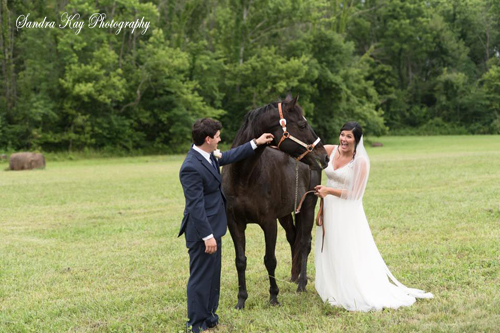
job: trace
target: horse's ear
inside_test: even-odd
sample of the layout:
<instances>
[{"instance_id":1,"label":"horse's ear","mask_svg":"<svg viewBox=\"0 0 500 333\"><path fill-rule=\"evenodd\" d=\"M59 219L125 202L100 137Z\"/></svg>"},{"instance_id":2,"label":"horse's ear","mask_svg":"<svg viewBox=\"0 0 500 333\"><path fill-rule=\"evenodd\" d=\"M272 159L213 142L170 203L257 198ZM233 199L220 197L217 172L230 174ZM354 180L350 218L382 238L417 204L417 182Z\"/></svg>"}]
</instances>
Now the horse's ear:
<instances>
[{"instance_id":1,"label":"horse's ear","mask_svg":"<svg viewBox=\"0 0 500 333\"><path fill-rule=\"evenodd\" d=\"M289 110L293 110L297 104L297 102L299 99L299 95L297 94L298 95L294 98L293 99L292 93L289 92L284 101L282 101L286 103L286 109Z\"/></svg>"},{"instance_id":2,"label":"horse's ear","mask_svg":"<svg viewBox=\"0 0 500 333\"><path fill-rule=\"evenodd\" d=\"M292 99L291 97L292 97L290 93L287 97L287 99L288 99L290 95L290 99L287 103L287 109L291 110L294 109L298 101L299 97L299 95Z\"/></svg>"}]
</instances>

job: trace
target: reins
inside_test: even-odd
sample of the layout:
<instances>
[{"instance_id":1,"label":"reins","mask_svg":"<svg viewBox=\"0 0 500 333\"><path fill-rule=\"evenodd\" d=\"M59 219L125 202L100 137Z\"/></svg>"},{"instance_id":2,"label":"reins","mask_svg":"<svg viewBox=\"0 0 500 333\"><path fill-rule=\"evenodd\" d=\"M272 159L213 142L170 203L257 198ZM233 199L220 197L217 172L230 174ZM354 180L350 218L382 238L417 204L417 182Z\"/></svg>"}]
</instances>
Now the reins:
<instances>
[{"instance_id":1,"label":"reins","mask_svg":"<svg viewBox=\"0 0 500 333\"><path fill-rule=\"evenodd\" d=\"M323 252L325 234L325 230L323 214L324 200L323 198L320 198L320 205L319 210L316 217L316 225L322 227L322 241L321 252ZM300 210L303 203L305 199L308 194L315 193L315 190L312 190L305 192L302 197L298 207L296 208L295 213L296 214L300 213Z\"/></svg>"}]
</instances>

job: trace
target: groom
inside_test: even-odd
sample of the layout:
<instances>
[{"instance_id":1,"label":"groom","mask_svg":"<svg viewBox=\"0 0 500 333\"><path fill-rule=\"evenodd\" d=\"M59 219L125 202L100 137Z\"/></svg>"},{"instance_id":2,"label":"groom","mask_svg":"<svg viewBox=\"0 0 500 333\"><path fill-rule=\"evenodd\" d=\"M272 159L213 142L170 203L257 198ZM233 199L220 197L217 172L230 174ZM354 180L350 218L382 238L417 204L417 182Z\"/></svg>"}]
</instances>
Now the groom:
<instances>
[{"instance_id":1,"label":"groom","mask_svg":"<svg viewBox=\"0 0 500 333\"><path fill-rule=\"evenodd\" d=\"M221 178L219 170L220 166L239 161L252 155L257 146L270 143L273 139L273 134L263 134L259 138L223 153L217 161L213 153L217 149L217 145L220 141L220 131L222 127L221 122L208 118L196 120L192 128L192 137L194 144L188 153L180 169L180 180L183 188L185 199L185 209L180 231L178 237L184 233L190 259L190 275L187 287L188 313L189 320L186 325L196 333L218 325L218 317L216 313L219 298L221 267L221 237L226 233L227 227L226 211L225 207L226 201L221 189Z\"/></svg>"}]
</instances>

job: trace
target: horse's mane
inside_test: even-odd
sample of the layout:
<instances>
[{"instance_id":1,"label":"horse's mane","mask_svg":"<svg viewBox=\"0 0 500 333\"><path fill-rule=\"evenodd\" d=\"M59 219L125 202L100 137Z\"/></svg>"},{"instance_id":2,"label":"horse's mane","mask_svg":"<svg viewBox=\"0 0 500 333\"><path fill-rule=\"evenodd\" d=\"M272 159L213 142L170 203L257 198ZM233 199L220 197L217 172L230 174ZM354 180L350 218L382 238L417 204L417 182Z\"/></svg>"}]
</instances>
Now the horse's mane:
<instances>
[{"instance_id":1,"label":"horse's mane","mask_svg":"<svg viewBox=\"0 0 500 333\"><path fill-rule=\"evenodd\" d=\"M262 124L256 120L266 113L269 109L271 107L277 108L277 103L272 103L259 108L258 108L248 112L245 116L244 121L242 125L238 131L233 142L233 147L238 146L260 136L263 132Z\"/></svg>"}]
</instances>

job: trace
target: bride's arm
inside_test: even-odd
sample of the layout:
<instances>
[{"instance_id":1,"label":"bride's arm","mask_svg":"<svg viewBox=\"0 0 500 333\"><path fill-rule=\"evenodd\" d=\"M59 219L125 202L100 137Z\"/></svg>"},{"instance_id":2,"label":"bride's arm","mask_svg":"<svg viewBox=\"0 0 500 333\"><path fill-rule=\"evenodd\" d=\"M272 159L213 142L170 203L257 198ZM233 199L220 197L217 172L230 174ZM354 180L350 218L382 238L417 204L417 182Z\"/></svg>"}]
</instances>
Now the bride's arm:
<instances>
[{"instance_id":1,"label":"bride's arm","mask_svg":"<svg viewBox=\"0 0 500 333\"><path fill-rule=\"evenodd\" d=\"M326 197L328 195L333 195L343 199L350 200L358 200L362 198L366 184L368 175L369 164L366 158L361 157L356 160L354 167L354 176L351 185L346 189L337 189L320 185L315 186L315 195L316 195L322 198Z\"/></svg>"},{"instance_id":2,"label":"bride's arm","mask_svg":"<svg viewBox=\"0 0 500 333\"><path fill-rule=\"evenodd\" d=\"M362 198L368 175L368 162L364 159L359 159L355 167L355 177L349 189L337 189L320 185L315 186L315 194L320 197L323 198L329 195L333 195L343 199L350 200L358 200Z\"/></svg>"},{"instance_id":3,"label":"bride's arm","mask_svg":"<svg viewBox=\"0 0 500 333\"><path fill-rule=\"evenodd\" d=\"M334 145L324 145L324 147L327 153L327 156L331 156L331 155L333 151L336 146Z\"/></svg>"}]
</instances>

